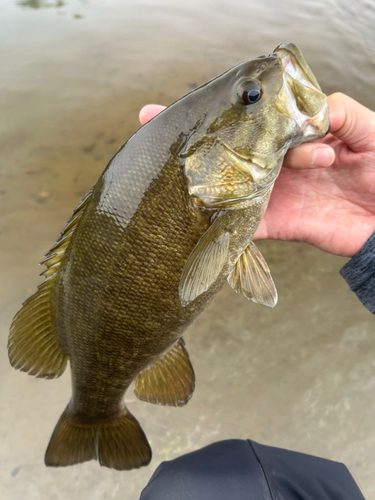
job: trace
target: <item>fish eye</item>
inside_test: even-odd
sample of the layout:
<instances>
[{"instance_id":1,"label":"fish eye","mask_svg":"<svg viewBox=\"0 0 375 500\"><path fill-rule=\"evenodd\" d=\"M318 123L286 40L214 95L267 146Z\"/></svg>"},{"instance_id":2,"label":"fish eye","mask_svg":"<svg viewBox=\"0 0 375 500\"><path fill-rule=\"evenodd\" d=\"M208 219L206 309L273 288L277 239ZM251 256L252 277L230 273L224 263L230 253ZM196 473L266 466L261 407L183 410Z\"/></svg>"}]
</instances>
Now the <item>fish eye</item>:
<instances>
[{"instance_id":1,"label":"fish eye","mask_svg":"<svg viewBox=\"0 0 375 500\"><path fill-rule=\"evenodd\" d=\"M258 83L254 82L249 84L243 89L241 96L241 101L242 99L243 104L248 105L253 104L257 102L261 99L262 95L262 89L261 87Z\"/></svg>"}]
</instances>

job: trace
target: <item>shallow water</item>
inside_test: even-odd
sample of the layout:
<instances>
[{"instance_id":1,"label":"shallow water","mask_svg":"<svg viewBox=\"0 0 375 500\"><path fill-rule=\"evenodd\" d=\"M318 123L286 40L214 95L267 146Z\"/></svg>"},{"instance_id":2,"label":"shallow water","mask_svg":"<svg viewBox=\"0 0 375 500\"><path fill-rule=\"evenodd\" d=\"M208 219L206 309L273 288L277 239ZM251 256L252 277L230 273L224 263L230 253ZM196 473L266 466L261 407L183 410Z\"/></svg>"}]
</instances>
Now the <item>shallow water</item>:
<instances>
[{"instance_id":1,"label":"shallow water","mask_svg":"<svg viewBox=\"0 0 375 500\"><path fill-rule=\"evenodd\" d=\"M1 244L0 323L0 438L2 445L0 460L0 497L5 500L24 497L30 500L97 498L136 500L158 463L219 439L249 437L263 443L315 454L346 463L368 499L375 496L373 469L375 454L374 398L375 382L373 316L362 307L337 273L345 261L301 244L266 242L259 245L270 266L279 291L280 301L273 311L249 303L227 287L184 336L197 374L197 390L190 404L182 409L155 407L140 402L129 392L130 408L145 429L155 452L150 467L122 474L102 467L93 462L65 469L46 469L42 458L52 430L70 397L69 373L54 381L38 380L9 367L5 347L11 318L39 281L37 263L54 242L73 208L96 180L114 151L138 128L138 110L147 102L169 103L242 60L272 51L282 41L292 41L300 47L326 93L343 91L375 110L375 32L375 5L372 0L307 2L266 0L261 2L223 1L182 1L65 0L8 0L0 5L0 161L0 238Z\"/></svg>"}]
</instances>

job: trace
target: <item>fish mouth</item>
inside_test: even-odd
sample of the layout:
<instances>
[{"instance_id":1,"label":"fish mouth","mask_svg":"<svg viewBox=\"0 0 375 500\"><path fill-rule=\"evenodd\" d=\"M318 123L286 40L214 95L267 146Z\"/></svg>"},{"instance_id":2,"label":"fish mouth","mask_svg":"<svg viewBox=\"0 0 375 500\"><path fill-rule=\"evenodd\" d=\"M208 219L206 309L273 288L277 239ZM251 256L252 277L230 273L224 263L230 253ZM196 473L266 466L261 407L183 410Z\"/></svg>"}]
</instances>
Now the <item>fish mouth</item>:
<instances>
[{"instance_id":1,"label":"fish mouth","mask_svg":"<svg viewBox=\"0 0 375 500\"><path fill-rule=\"evenodd\" d=\"M282 43L274 51L280 58L283 65L284 71L296 80L300 81L304 85L321 93L322 91L320 86L302 54L296 45L292 43Z\"/></svg>"},{"instance_id":2,"label":"fish mouth","mask_svg":"<svg viewBox=\"0 0 375 500\"><path fill-rule=\"evenodd\" d=\"M299 126L301 131L293 140L289 147L294 147L302 142L322 137L329 131L329 116L326 96L322 91L314 75L308 65L299 49L293 43L286 43L278 46L274 52L280 58L283 69L283 84L275 103L276 108L283 114L293 118Z\"/></svg>"}]
</instances>

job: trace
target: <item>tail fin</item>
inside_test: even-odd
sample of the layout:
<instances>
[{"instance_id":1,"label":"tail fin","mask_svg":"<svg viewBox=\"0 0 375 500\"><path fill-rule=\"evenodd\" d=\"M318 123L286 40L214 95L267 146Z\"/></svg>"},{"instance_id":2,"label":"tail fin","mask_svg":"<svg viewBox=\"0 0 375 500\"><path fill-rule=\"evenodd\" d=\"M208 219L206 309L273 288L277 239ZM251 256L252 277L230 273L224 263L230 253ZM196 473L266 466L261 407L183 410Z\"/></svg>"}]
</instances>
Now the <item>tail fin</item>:
<instances>
[{"instance_id":1,"label":"tail fin","mask_svg":"<svg viewBox=\"0 0 375 500\"><path fill-rule=\"evenodd\" d=\"M71 414L68 407L60 417L52 436L45 455L45 462L47 466L67 466L95 459L99 461L100 465L119 470L128 470L150 464L151 456L151 449L144 433L135 417L125 408L119 413L108 418L94 421L84 421Z\"/></svg>"}]
</instances>

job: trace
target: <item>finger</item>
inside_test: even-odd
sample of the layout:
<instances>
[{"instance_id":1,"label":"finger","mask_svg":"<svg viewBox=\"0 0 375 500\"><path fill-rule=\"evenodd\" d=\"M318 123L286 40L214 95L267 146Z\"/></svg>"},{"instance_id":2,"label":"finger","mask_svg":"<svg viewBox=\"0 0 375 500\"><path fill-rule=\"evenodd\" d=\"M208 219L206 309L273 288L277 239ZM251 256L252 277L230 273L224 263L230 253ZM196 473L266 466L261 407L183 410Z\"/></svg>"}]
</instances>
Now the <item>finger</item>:
<instances>
[{"instance_id":1,"label":"finger","mask_svg":"<svg viewBox=\"0 0 375 500\"><path fill-rule=\"evenodd\" d=\"M357 152L365 151L373 147L375 139L375 113L344 94L340 93L336 93L328 96L328 104L330 112L330 117L331 125L330 132L345 143L352 151Z\"/></svg>"},{"instance_id":2,"label":"finger","mask_svg":"<svg viewBox=\"0 0 375 500\"><path fill-rule=\"evenodd\" d=\"M335 158L335 152L330 146L320 143L304 143L296 148L292 148L287 153L284 160L283 166L287 168L298 169L318 168L331 166Z\"/></svg>"},{"instance_id":3,"label":"finger","mask_svg":"<svg viewBox=\"0 0 375 500\"><path fill-rule=\"evenodd\" d=\"M154 104L150 104L145 106L141 109L141 110L139 114L139 119L142 125L146 123L150 120L155 116L165 109L165 106L158 105Z\"/></svg>"}]
</instances>

